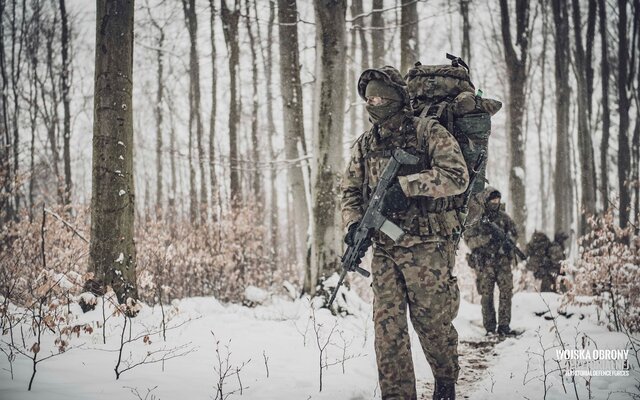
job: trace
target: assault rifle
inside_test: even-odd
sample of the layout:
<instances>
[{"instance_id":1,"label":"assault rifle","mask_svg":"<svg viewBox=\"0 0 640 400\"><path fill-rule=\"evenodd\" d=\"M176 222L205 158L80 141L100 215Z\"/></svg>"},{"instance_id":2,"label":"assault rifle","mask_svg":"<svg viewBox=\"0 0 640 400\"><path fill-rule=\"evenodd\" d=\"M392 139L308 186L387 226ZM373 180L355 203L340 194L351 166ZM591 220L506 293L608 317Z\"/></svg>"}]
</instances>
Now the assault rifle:
<instances>
[{"instance_id":1,"label":"assault rifle","mask_svg":"<svg viewBox=\"0 0 640 400\"><path fill-rule=\"evenodd\" d=\"M461 219L461 225L462 227L460 231L454 234L454 249L458 250L457 249L461 237L464 232L466 219L468 215L469 211L468 207L471 196L473 192L473 188L477 179L480 170L486 159L486 153L483 149L478 155L474 166L470 173L470 177L468 186L466 190L463 195L463 203L461 209L460 207L459 215Z\"/></svg>"},{"instance_id":2,"label":"assault rifle","mask_svg":"<svg viewBox=\"0 0 640 400\"><path fill-rule=\"evenodd\" d=\"M505 233L496 223L491 221L486 217L482 217L481 223L485 224L505 247L508 252L513 250L518 257L522 260L526 260L526 255L519 249L517 245L510 236Z\"/></svg>"},{"instance_id":3,"label":"assault rifle","mask_svg":"<svg viewBox=\"0 0 640 400\"><path fill-rule=\"evenodd\" d=\"M359 223L353 236L353 244L348 247L341 259L343 269L338 282L330 299L327 307L330 308L347 273L355 271L366 277L370 276L370 272L360 267L361 253L366 251L370 244L370 239L375 231L381 231L397 243L405 233L401 228L386 218L383 214L385 198L388 190L402 165L416 165L421 159L397 147L393 152L379 180L362 219Z\"/></svg>"}]
</instances>

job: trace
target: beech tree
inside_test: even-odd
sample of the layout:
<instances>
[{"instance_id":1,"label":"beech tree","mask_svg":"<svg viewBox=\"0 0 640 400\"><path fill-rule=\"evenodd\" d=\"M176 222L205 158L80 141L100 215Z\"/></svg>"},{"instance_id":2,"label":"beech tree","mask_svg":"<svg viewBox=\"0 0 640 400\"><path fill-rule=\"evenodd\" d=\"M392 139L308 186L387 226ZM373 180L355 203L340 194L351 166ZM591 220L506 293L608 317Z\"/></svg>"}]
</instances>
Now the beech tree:
<instances>
[{"instance_id":1,"label":"beech tree","mask_svg":"<svg viewBox=\"0 0 640 400\"><path fill-rule=\"evenodd\" d=\"M112 287L121 303L126 302L128 298L138 299L136 281L136 248L133 240L135 207L135 194L133 176L133 111L132 96L133 76L134 0L97 0L95 68L93 146L90 259L90 268L99 282Z\"/></svg>"}]
</instances>

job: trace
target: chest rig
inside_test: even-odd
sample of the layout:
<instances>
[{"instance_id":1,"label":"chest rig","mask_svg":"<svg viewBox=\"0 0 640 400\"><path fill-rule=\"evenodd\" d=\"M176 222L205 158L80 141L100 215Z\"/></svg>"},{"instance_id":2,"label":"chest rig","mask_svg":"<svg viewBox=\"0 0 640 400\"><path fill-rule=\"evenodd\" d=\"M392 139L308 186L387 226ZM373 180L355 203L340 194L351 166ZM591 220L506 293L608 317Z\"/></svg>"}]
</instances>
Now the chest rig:
<instances>
[{"instance_id":1,"label":"chest rig","mask_svg":"<svg viewBox=\"0 0 640 400\"><path fill-rule=\"evenodd\" d=\"M362 190L364 205L368 204L369 199L378 182L378 178L391 156L394 149L400 148L421 158L417 165L405 165L401 167L398 176L415 174L432 167L429 145L429 134L438 121L434 118L409 117L404 119L399 129L400 134L396 133L381 138L380 129L376 124L372 129L360 142L360 151L363 157L364 175ZM449 197L436 199L425 196L411 196L409 200L409 206L406 210L387 216L404 229L407 234L418 236L449 236L460 228L459 220L455 210L461 206L456 203L456 197Z\"/></svg>"}]
</instances>

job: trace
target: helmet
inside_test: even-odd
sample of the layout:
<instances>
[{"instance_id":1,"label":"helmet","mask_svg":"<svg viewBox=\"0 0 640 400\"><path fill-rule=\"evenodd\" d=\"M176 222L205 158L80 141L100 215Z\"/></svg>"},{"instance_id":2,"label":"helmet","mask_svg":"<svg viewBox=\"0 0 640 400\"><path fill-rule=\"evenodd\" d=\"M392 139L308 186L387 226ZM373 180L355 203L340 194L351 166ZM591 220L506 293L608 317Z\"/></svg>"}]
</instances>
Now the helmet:
<instances>
[{"instance_id":1,"label":"helmet","mask_svg":"<svg viewBox=\"0 0 640 400\"><path fill-rule=\"evenodd\" d=\"M359 96L366 101L366 88L369 82L373 80L383 80L398 91L403 99L403 103L408 106L409 102L409 96L407 90L407 84L398 70L391 66L384 66L384 67L373 69L368 69L363 71L359 79L357 88Z\"/></svg>"}]
</instances>

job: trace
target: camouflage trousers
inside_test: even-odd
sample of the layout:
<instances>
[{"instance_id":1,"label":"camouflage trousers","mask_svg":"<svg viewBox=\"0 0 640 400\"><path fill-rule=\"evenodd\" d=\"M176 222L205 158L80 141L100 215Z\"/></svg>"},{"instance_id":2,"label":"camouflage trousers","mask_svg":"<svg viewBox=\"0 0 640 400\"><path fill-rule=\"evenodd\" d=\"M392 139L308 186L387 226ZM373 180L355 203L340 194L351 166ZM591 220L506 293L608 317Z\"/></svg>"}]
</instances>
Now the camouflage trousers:
<instances>
[{"instance_id":1,"label":"camouflage trousers","mask_svg":"<svg viewBox=\"0 0 640 400\"><path fill-rule=\"evenodd\" d=\"M452 323L459 309L459 291L456 278L452 276L453 254L451 247L443 242L429 242L417 244L408 248L400 247L374 247L374 255L372 264L374 301L375 348L380 386L383 400L396 399L408 400L416 398L415 378L410 345L407 311L435 378L456 381L459 369L457 348L458 334Z\"/></svg>"},{"instance_id":2,"label":"camouflage trousers","mask_svg":"<svg viewBox=\"0 0 640 400\"><path fill-rule=\"evenodd\" d=\"M478 292L481 296L481 301L483 320L483 325L486 330L492 332L496 330L496 314L494 304L494 288L497 283L499 290L498 325L502 325L509 326L511 317L511 303L513 287L513 277L511 269L511 259L500 255L497 259L486 260L480 267L476 269L476 284Z\"/></svg>"}]
</instances>

